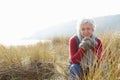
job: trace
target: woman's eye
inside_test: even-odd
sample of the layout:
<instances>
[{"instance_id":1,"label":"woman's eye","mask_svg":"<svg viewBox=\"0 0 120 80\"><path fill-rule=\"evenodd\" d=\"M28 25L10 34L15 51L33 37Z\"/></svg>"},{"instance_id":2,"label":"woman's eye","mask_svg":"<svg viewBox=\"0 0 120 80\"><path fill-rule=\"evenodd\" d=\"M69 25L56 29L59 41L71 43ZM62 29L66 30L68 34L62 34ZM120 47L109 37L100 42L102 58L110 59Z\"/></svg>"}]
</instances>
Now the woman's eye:
<instances>
[{"instance_id":1,"label":"woman's eye","mask_svg":"<svg viewBox=\"0 0 120 80\"><path fill-rule=\"evenodd\" d=\"M89 30L91 29L89 28L85 28L87 29L83 28L82 31Z\"/></svg>"},{"instance_id":2,"label":"woman's eye","mask_svg":"<svg viewBox=\"0 0 120 80\"><path fill-rule=\"evenodd\" d=\"M86 30L84 29L83 27L82 31Z\"/></svg>"},{"instance_id":3,"label":"woman's eye","mask_svg":"<svg viewBox=\"0 0 120 80\"><path fill-rule=\"evenodd\" d=\"M87 28L87 30L90 30L90 28Z\"/></svg>"}]
</instances>

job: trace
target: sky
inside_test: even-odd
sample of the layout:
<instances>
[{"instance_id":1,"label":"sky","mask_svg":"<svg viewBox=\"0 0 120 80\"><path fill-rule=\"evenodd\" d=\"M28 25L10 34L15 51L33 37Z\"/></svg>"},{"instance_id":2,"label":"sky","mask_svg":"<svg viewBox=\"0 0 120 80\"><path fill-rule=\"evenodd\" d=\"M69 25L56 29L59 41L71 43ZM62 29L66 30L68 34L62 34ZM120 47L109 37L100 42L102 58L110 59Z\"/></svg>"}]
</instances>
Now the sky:
<instances>
[{"instance_id":1,"label":"sky","mask_svg":"<svg viewBox=\"0 0 120 80\"><path fill-rule=\"evenodd\" d=\"M0 43L7 44L9 44L13 42L18 42L24 38L29 37L35 33L35 32L46 29L46 28L51 27L52 29L52 26L67 22L69 21L78 19L83 18L91 18L96 17L109 15L120 14L120 0L0 0Z\"/></svg>"}]
</instances>

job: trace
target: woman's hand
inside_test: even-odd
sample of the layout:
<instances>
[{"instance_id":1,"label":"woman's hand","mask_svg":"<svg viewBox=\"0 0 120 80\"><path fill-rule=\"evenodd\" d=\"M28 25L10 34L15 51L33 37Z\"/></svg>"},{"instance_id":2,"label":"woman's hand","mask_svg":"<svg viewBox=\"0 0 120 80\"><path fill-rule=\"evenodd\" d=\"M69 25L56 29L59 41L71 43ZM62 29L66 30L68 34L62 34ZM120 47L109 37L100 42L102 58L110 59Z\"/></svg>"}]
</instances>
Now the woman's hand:
<instances>
[{"instance_id":1,"label":"woman's hand","mask_svg":"<svg viewBox=\"0 0 120 80\"><path fill-rule=\"evenodd\" d=\"M86 50L93 49L95 47L94 42L90 37L85 37L79 45L79 49L81 47L85 49Z\"/></svg>"}]
</instances>

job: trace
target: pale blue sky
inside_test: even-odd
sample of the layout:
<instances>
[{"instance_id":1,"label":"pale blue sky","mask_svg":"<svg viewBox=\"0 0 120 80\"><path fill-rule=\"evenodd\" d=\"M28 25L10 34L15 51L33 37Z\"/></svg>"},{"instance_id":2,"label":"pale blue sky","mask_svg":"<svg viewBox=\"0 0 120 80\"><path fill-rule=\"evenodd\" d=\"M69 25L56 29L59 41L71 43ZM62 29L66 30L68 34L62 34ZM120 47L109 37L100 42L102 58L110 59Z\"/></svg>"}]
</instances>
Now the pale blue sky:
<instances>
[{"instance_id":1,"label":"pale blue sky","mask_svg":"<svg viewBox=\"0 0 120 80\"><path fill-rule=\"evenodd\" d=\"M35 32L46 28L52 26L66 22L80 18L89 17L93 17L109 15L120 14L120 0L0 0L0 43L8 43L11 41L17 41L23 38L31 36Z\"/></svg>"}]
</instances>

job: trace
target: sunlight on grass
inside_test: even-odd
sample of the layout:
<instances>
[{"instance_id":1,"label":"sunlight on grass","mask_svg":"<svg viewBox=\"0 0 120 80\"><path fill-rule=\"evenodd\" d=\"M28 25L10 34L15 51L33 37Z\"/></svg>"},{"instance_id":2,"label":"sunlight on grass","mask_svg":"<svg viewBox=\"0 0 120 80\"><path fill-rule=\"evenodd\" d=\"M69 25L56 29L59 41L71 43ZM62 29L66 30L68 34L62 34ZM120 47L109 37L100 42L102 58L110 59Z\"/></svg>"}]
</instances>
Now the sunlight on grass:
<instances>
[{"instance_id":1,"label":"sunlight on grass","mask_svg":"<svg viewBox=\"0 0 120 80\"><path fill-rule=\"evenodd\" d=\"M68 42L70 37L66 36L68 37L55 37L51 39L53 41L49 42L45 42L45 43L40 42L33 45L23 46L12 46L8 47L1 45L0 46L0 80L5 80L3 79L10 80L42 80L46 79L57 80L67 80L68 78L68 67L69 63L68 61L69 53L68 46L69 46ZM87 77L84 78L84 80L88 79L91 80L120 80L117 78L120 78L120 41L120 34L118 33L112 34L114 33L107 33L105 34L100 34L99 36L102 40L103 44L103 48L104 48L103 52L105 56L103 62L101 62L101 65L104 64L104 66L98 67L92 70ZM96 62L95 64L97 64Z\"/></svg>"}]
</instances>

